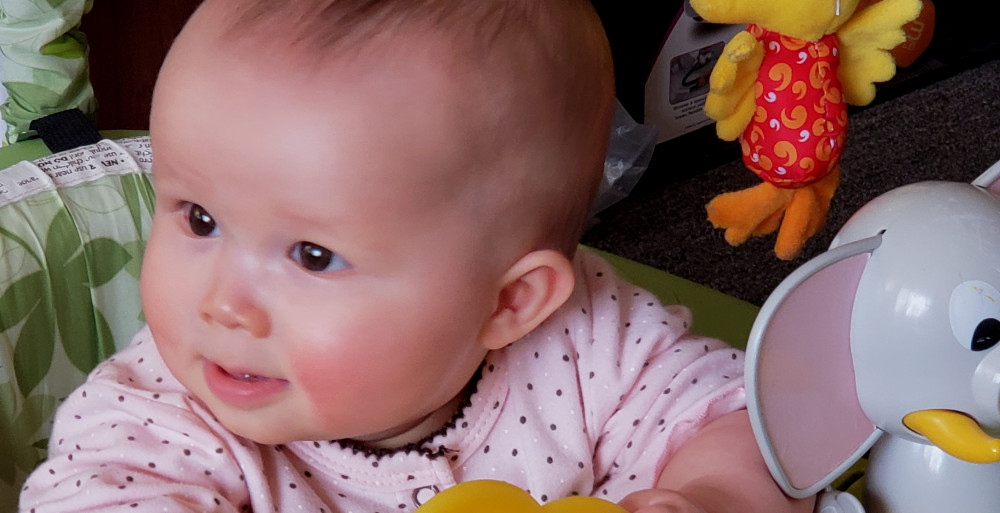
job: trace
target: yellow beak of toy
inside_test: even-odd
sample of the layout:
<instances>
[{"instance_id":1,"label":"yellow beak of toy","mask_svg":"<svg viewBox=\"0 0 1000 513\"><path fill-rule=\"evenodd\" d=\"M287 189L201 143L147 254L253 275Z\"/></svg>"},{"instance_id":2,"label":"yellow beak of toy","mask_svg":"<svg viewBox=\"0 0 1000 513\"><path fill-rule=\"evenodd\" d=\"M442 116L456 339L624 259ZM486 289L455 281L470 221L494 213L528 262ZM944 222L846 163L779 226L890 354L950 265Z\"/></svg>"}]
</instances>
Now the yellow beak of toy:
<instances>
[{"instance_id":1,"label":"yellow beak of toy","mask_svg":"<svg viewBox=\"0 0 1000 513\"><path fill-rule=\"evenodd\" d=\"M613 503L594 497L569 497L541 506L525 491L508 483L490 480L480 480L461 483L438 494L418 509L416 513L627 513L624 509Z\"/></svg>"},{"instance_id":2,"label":"yellow beak of toy","mask_svg":"<svg viewBox=\"0 0 1000 513\"><path fill-rule=\"evenodd\" d=\"M922 435L945 452L959 459L973 463L994 463L1000 461L1000 440L985 433L976 421L967 415L953 410L931 409L913 412L903 417L903 424L913 431Z\"/></svg>"}]
</instances>

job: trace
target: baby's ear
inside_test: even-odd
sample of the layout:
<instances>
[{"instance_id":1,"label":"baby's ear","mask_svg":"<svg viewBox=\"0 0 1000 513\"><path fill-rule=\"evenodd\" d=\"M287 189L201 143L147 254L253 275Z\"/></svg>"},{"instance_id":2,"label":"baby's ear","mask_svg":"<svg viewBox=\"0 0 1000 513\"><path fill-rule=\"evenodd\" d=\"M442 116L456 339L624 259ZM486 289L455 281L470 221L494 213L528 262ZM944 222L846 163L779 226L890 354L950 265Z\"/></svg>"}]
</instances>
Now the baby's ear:
<instances>
[{"instance_id":1,"label":"baby's ear","mask_svg":"<svg viewBox=\"0 0 1000 513\"><path fill-rule=\"evenodd\" d=\"M497 307L480 332L479 339L485 348L493 350L502 348L523 337L544 321L571 296L575 283L575 278L572 264L566 256L555 250L539 250L530 253L518 260L503 277L497 303Z\"/></svg>"}]
</instances>

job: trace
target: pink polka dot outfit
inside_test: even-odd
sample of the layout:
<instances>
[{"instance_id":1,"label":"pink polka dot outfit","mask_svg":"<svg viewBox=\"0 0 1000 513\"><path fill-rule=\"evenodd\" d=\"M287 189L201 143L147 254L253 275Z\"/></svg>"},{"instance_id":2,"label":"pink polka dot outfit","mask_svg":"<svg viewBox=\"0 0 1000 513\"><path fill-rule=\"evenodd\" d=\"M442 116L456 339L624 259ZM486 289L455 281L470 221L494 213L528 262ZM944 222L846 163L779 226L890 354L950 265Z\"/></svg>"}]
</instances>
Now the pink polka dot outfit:
<instances>
[{"instance_id":1,"label":"pink polka dot outfit","mask_svg":"<svg viewBox=\"0 0 1000 513\"><path fill-rule=\"evenodd\" d=\"M21 511L212 511L388 513L412 511L439 491L469 479L500 479L526 489L541 503L576 494L593 495L617 501L632 491L652 487L671 453L707 422L745 406L742 375L743 354L719 341L686 334L691 315L684 307L662 307L652 295L617 278L607 263L583 251L576 259L577 287L567 304L528 337L487 356L469 402L448 426L424 441L396 451L372 451L349 441L300 441L278 446L260 445L231 434L173 378L159 357L148 329L139 333L131 345L95 369L87 382L66 399L58 412L47 461L34 472L21 493Z\"/></svg>"}]
</instances>

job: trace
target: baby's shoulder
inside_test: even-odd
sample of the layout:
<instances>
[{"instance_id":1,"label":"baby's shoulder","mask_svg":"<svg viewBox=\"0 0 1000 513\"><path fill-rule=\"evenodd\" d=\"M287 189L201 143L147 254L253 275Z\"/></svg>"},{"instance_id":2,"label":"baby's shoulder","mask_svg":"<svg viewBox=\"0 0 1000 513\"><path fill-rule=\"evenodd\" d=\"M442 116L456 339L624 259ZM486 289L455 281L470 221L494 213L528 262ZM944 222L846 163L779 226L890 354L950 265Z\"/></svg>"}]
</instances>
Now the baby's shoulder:
<instances>
[{"instance_id":1,"label":"baby's shoulder","mask_svg":"<svg viewBox=\"0 0 1000 513\"><path fill-rule=\"evenodd\" d=\"M151 419L167 418L189 422L202 423L204 418L211 418L191 395L172 375L161 358L147 329L143 329L130 344L98 365L83 383L67 396L57 411L55 419L55 430L70 429L74 426L89 426L97 429L109 425L125 425L135 422L148 425Z\"/></svg>"},{"instance_id":2,"label":"baby's shoulder","mask_svg":"<svg viewBox=\"0 0 1000 513\"><path fill-rule=\"evenodd\" d=\"M566 324L565 334L594 338L596 342L643 337L648 341L658 340L670 343L686 334L692 322L691 311L683 305L665 305L651 292L622 278L613 266L600 256L590 251L580 250L574 260L576 283L574 291L568 301L550 320L550 324Z\"/></svg>"},{"instance_id":3,"label":"baby's shoulder","mask_svg":"<svg viewBox=\"0 0 1000 513\"><path fill-rule=\"evenodd\" d=\"M614 268L598 255L581 249L574 260L576 279L574 292L563 306L523 340L509 347L506 352L508 359L530 375L538 372L550 374L564 367L581 377L598 376L608 371L607 366L640 369L653 360L672 356L675 349L693 342L687 330L691 323L691 312L683 306L665 306L651 293L619 277Z\"/></svg>"},{"instance_id":4,"label":"baby's shoulder","mask_svg":"<svg viewBox=\"0 0 1000 513\"><path fill-rule=\"evenodd\" d=\"M98 385L122 387L137 390L162 393L185 390L173 377L160 356L147 326L135 335L130 344L101 363L93 370L84 385Z\"/></svg>"},{"instance_id":5,"label":"baby's shoulder","mask_svg":"<svg viewBox=\"0 0 1000 513\"><path fill-rule=\"evenodd\" d=\"M154 446L168 440L189 442L195 438L215 444L216 439L231 438L227 432L203 405L196 400L172 375L162 360L148 331L144 329L133 339L132 343L97 366L83 383L67 396L56 412L52 434L59 439L84 440L98 448L111 448L127 441L140 445Z\"/></svg>"}]
</instances>

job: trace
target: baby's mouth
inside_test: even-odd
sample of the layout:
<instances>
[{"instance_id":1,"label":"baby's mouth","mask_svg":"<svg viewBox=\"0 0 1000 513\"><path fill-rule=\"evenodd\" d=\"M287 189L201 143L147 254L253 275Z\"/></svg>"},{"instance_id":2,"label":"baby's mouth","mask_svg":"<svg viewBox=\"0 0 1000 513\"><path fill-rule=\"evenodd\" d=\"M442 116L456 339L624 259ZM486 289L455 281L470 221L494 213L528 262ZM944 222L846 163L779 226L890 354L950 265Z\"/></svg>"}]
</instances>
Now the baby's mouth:
<instances>
[{"instance_id":1,"label":"baby's mouth","mask_svg":"<svg viewBox=\"0 0 1000 513\"><path fill-rule=\"evenodd\" d=\"M274 379L266 376L254 374L246 369L242 369L238 367L227 367L210 360L206 360L206 364L216 367L219 372L233 379L249 382L262 381Z\"/></svg>"},{"instance_id":2,"label":"baby's mouth","mask_svg":"<svg viewBox=\"0 0 1000 513\"><path fill-rule=\"evenodd\" d=\"M243 369L228 369L206 359L203 366L203 373L207 386L216 397L226 403L239 408L250 408L259 407L270 403L273 399L277 398L277 394L286 389L289 384L286 380L258 375Z\"/></svg>"},{"instance_id":3,"label":"baby's mouth","mask_svg":"<svg viewBox=\"0 0 1000 513\"><path fill-rule=\"evenodd\" d=\"M220 367L224 372L234 379L247 382L251 382L268 380L273 378L268 378L251 374L238 372L236 373L230 372L225 369Z\"/></svg>"}]
</instances>

